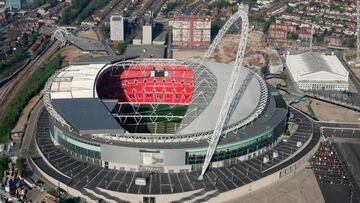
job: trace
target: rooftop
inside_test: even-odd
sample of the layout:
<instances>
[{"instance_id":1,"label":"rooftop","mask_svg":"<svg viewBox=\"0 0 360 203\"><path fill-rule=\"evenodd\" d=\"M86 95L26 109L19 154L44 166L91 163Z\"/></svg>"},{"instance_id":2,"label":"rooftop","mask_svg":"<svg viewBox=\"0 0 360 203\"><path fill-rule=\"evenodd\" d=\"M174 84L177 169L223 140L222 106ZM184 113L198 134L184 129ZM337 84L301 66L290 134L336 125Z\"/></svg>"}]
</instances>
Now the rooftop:
<instances>
[{"instance_id":1,"label":"rooftop","mask_svg":"<svg viewBox=\"0 0 360 203\"><path fill-rule=\"evenodd\" d=\"M300 77L308 75L315 73L324 72L332 74L338 76L343 77L347 77L348 72L336 55L327 55L315 52L307 52L302 54L292 55L288 55L286 58L286 62L289 69L293 76L296 75Z\"/></svg>"},{"instance_id":2,"label":"rooftop","mask_svg":"<svg viewBox=\"0 0 360 203\"><path fill-rule=\"evenodd\" d=\"M55 107L61 115L65 117L68 122L82 134L88 134L107 133L112 134L119 133L123 133L124 131L122 128L114 118L109 112L107 108L101 100L97 98L78 98L74 99L53 99L52 101Z\"/></svg>"}]
</instances>

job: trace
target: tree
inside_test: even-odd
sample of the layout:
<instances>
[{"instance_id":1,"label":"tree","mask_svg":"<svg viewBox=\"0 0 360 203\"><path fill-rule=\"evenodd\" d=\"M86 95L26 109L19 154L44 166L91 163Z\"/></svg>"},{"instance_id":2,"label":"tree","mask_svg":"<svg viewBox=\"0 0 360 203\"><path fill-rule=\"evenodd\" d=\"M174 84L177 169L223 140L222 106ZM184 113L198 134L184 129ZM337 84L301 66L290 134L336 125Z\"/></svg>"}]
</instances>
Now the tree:
<instances>
[{"instance_id":1,"label":"tree","mask_svg":"<svg viewBox=\"0 0 360 203\"><path fill-rule=\"evenodd\" d=\"M20 158L19 157L16 161L16 164L15 165L18 171L18 173L21 174L19 175L23 177L25 174L25 169L24 160Z\"/></svg>"},{"instance_id":2,"label":"tree","mask_svg":"<svg viewBox=\"0 0 360 203\"><path fill-rule=\"evenodd\" d=\"M117 45L116 49L117 49L118 54L122 55L125 51L127 46L124 42L119 42Z\"/></svg>"},{"instance_id":3,"label":"tree","mask_svg":"<svg viewBox=\"0 0 360 203\"><path fill-rule=\"evenodd\" d=\"M7 170L8 166L8 162L7 158L1 155L0 158L0 171L2 175L3 171Z\"/></svg>"},{"instance_id":4,"label":"tree","mask_svg":"<svg viewBox=\"0 0 360 203\"><path fill-rule=\"evenodd\" d=\"M110 26L107 26L103 24L103 25L100 26L100 31L102 34L104 38L109 38L110 36Z\"/></svg>"},{"instance_id":5,"label":"tree","mask_svg":"<svg viewBox=\"0 0 360 203\"><path fill-rule=\"evenodd\" d=\"M356 44L356 37L352 36L354 37L345 37L342 44L344 47L355 48Z\"/></svg>"},{"instance_id":6,"label":"tree","mask_svg":"<svg viewBox=\"0 0 360 203\"><path fill-rule=\"evenodd\" d=\"M298 34L291 32L289 32L287 38L291 40L297 40L298 38Z\"/></svg>"},{"instance_id":7,"label":"tree","mask_svg":"<svg viewBox=\"0 0 360 203\"><path fill-rule=\"evenodd\" d=\"M224 23L220 18L216 18L211 24L211 36L216 36L221 28L223 27Z\"/></svg>"}]
</instances>

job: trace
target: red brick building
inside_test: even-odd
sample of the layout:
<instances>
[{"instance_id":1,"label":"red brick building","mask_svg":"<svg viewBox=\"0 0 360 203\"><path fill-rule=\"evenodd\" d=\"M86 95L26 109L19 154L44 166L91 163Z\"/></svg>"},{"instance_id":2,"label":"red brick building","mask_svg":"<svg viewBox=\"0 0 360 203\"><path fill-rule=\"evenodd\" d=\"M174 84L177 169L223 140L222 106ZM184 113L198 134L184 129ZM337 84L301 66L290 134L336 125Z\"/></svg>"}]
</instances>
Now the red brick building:
<instances>
[{"instance_id":1,"label":"red brick building","mask_svg":"<svg viewBox=\"0 0 360 203\"><path fill-rule=\"evenodd\" d=\"M299 39L304 40L310 40L311 38L311 28L301 28L299 35Z\"/></svg>"},{"instance_id":2,"label":"red brick building","mask_svg":"<svg viewBox=\"0 0 360 203\"><path fill-rule=\"evenodd\" d=\"M279 40L287 40L287 36L289 32L291 32L295 33L296 31L296 27L293 25L288 25L278 21L275 23L271 24L269 29L268 36L270 39Z\"/></svg>"},{"instance_id":3,"label":"red brick building","mask_svg":"<svg viewBox=\"0 0 360 203\"><path fill-rule=\"evenodd\" d=\"M205 48L209 46L211 42L211 24L210 17L200 16L181 16L173 18L175 19L169 23L172 27L172 47L183 47L192 48L201 47Z\"/></svg>"}]
</instances>

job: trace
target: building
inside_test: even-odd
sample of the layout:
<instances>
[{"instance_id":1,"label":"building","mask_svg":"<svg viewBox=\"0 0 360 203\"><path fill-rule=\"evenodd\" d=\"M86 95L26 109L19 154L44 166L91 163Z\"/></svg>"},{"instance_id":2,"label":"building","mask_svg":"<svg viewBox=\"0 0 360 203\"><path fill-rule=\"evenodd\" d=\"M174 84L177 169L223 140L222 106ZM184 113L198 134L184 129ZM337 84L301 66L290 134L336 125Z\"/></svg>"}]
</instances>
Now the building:
<instances>
[{"instance_id":1,"label":"building","mask_svg":"<svg viewBox=\"0 0 360 203\"><path fill-rule=\"evenodd\" d=\"M304 27L300 29L299 35L299 39L307 41L311 40L312 35L311 30L311 28L308 28Z\"/></svg>"},{"instance_id":2,"label":"building","mask_svg":"<svg viewBox=\"0 0 360 203\"><path fill-rule=\"evenodd\" d=\"M172 47L182 47L191 48L202 47L204 48L209 46L211 41L211 22L209 17L199 16L179 16L174 18L169 24L172 26Z\"/></svg>"},{"instance_id":3,"label":"building","mask_svg":"<svg viewBox=\"0 0 360 203\"><path fill-rule=\"evenodd\" d=\"M3 6L1 9L0 7L0 22L6 19L6 10Z\"/></svg>"},{"instance_id":4,"label":"building","mask_svg":"<svg viewBox=\"0 0 360 203\"><path fill-rule=\"evenodd\" d=\"M96 202L100 196L105 202L183 202L188 200L222 202L250 194L255 191L278 182L283 178L295 173L311 158L317 148L320 138L320 133L313 133L313 122L301 112L288 106L280 94L251 68L242 68L230 64L202 61L167 59L153 57L149 59L137 58L139 51L135 51L136 56L107 56L83 59L75 62L59 70L46 82L43 92L43 104L36 107L37 119L33 142L30 142L29 151L26 155L35 172L53 184L65 189L71 196L79 196L89 202ZM218 142L209 144L209 140L214 138L214 126L218 126L220 120L224 122L218 135L222 137ZM234 70L239 71L238 78L229 84L229 78ZM234 88L236 94L230 97L224 90L228 87ZM296 125L293 131L287 130L288 125ZM155 45L143 45L151 47Z\"/></svg>"},{"instance_id":5,"label":"building","mask_svg":"<svg viewBox=\"0 0 360 203\"><path fill-rule=\"evenodd\" d=\"M272 39L276 40L283 41L287 40L288 34L289 32L294 33L296 32L296 28L295 26L291 24L287 24L282 21L276 21L276 22L271 24L269 28L268 35L269 38Z\"/></svg>"},{"instance_id":6,"label":"building","mask_svg":"<svg viewBox=\"0 0 360 203\"><path fill-rule=\"evenodd\" d=\"M152 37L153 37L152 35L153 31L151 23L150 25L143 25L142 36L142 44L147 45L151 45L152 43Z\"/></svg>"},{"instance_id":7,"label":"building","mask_svg":"<svg viewBox=\"0 0 360 203\"><path fill-rule=\"evenodd\" d=\"M21 0L7 0L6 3L6 8L17 9L21 9Z\"/></svg>"},{"instance_id":8,"label":"building","mask_svg":"<svg viewBox=\"0 0 360 203\"><path fill-rule=\"evenodd\" d=\"M326 36L324 40L325 44L328 44L330 46L342 46L343 40L341 39L343 39L341 35L337 34L334 34L330 36Z\"/></svg>"},{"instance_id":9,"label":"building","mask_svg":"<svg viewBox=\"0 0 360 203\"><path fill-rule=\"evenodd\" d=\"M315 52L309 52L295 55L286 55L286 64L291 76L301 90L331 90L344 91L348 90L348 82L349 76L348 72L336 55L328 55L322 54Z\"/></svg>"},{"instance_id":10,"label":"building","mask_svg":"<svg viewBox=\"0 0 360 203\"><path fill-rule=\"evenodd\" d=\"M110 18L110 39L113 41L122 41L125 39L124 32L124 20L123 16L119 15L112 15Z\"/></svg>"}]
</instances>

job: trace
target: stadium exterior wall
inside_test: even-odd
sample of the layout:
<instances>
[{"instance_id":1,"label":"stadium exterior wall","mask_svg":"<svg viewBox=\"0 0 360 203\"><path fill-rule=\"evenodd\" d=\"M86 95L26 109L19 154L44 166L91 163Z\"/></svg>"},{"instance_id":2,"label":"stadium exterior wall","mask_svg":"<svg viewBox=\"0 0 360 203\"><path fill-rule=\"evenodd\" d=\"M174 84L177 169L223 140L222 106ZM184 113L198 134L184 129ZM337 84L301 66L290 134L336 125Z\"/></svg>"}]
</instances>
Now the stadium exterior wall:
<instances>
[{"instance_id":1,"label":"stadium exterior wall","mask_svg":"<svg viewBox=\"0 0 360 203\"><path fill-rule=\"evenodd\" d=\"M295 162L285 167L278 171L258 180L245 185L235 189L222 193L215 197L210 199L208 202L212 203L229 201L233 201L238 198L244 197L246 195L250 195L253 193L271 185L285 180L298 172L305 167L309 159L314 155L317 150L319 146L320 142L318 141L316 145L307 153L301 158ZM120 198L126 201L137 202L142 202L144 195L131 194L127 193L116 192L100 188L96 188L99 190L110 195ZM170 202L178 200L184 197L183 193L176 193L169 195L146 195L148 197L155 197L156 201L161 202ZM185 194L185 196L190 196L193 192Z\"/></svg>"},{"instance_id":2,"label":"stadium exterior wall","mask_svg":"<svg viewBox=\"0 0 360 203\"><path fill-rule=\"evenodd\" d=\"M152 170L166 172L180 172L191 171L200 169L203 162L203 158L206 151L206 147L202 146L177 147L176 143L164 143L161 148L148 148L146 142L140 146L126 146L126 144L118 145L92 142L79 135L76 130L69 131L67 128L62 126L53 119L50 119L51 123L50 130L54 143L59 145L74 157L108 168L132 171ZM287 111L276 109L276 111L281 111L281 115L275 123L270 129L262 129L261 133L255 134L251 134L250 138L243 140L233 140L232 142L224 144L219 144L216 154L213 159L212 167L220 167L225 166L257 156L265 152L277 143L286 127L287 115ZM158 159L163 159L158 163L153 163L152 161ZM190 157L200 157L190 162ZM150 159L150 165L147 156L155 157ZM251 125L257 125L256 122Z\"/></svg>"}]
</instances>

